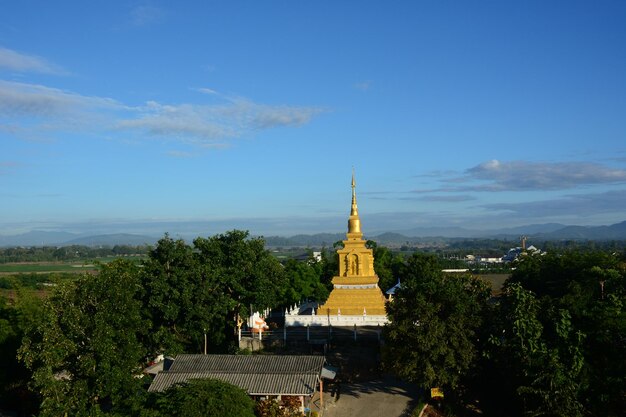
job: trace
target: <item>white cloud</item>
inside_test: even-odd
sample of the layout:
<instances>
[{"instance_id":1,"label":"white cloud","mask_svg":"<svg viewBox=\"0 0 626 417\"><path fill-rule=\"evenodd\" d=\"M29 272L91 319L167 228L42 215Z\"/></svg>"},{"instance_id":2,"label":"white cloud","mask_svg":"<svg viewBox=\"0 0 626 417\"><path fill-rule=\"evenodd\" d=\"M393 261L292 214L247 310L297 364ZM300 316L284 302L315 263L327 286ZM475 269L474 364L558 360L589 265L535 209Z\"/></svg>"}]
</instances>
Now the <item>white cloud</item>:
<instances>
[{"instance_id":1,"label":"white cloud","mask_svg":"<svg viewBox=\"0 0 626 417\"><path fill-rule=\"evenodd\" d=\"M56 117L70 114L88 109L106 108L111 109L122 109L124 106L114 100L106 98L84 96L77 94L35 84L20 83L0 80L0 117L22 116L31 117Z\"/></svg>"},{"instance_id":2,"label":"white cloud","mask_svg":"<svg viewBox=\"0 0 626 417\"><path fill-rule=\"evenodd\" d=\"M198 88L195 90L204 94L213 95L218 95L220 94L216 91L212 89L208 88Z\"/></svg>"},{"instance_id":3,"label":"white cloud","mask_svg":"<svg viewBox=\"0 0 626 417\"><path fill-rule=\"evenodd\" d=\"M282 126L300 126L309 122L313 116L321 112L321 109L312 107L298 107L262 105L252 103L240 108L251 116L251 127L255 127L260 129L264 129Z\"/></svg>"},{"instance_id":4,"label":"white cloud","mask_svg":"<svg viewBox=\"0 0 626 417\"><path fill-rule=\"evenodd\" d=\"M564 217L568 216L583 217L591 216L608 213L614 213L618 214L623 213L626 206L626 190L616 190L602 193L577 194L565 196L561 198L519 203L499 203L483 205L482 207L490 211L512 213L516 218L533 219L551 217Z\"/></svg>"},{"instance_id":5,"label":"white cloud","mask_svg":"<svg viewBox=\"0 0 626 417\"><path fill-rule=\"evenodd\" d=\"M190 104L174 105L164 105L154 102L148 102L136 116L117 122L117 128L134 129L149 135L175 139L188 143L202 145L208 145L228 139L239 137L250 132L284 126L300 126L310 121L313 116L322 110L314 107L269 106L239 99L228 104L218 105L194 105Z\"/></svg>"},{"instance_id":6,"label":"white cloud","mask_svg":"<svg viewBox=\"0 0 626 417\"><path fill-rule=\"evenodd\" d=\"M86 96L40 85L0 80L0 131L17 136L34 135L38 132L63 131L86 131L97 134L111 129L135 131L140 135L136 139L155 137L203 147L226 147L229 140L257 131L280 127L298 127L308 122L323 109L315 107L289 106L274 106L256 103L246 99L223 97L217 93L223 103L210 105L194 104L182 104L172 105L149 101L144 106L131 107L110 98Z\"/></svg>"},{"instance_id":7,"label":"white cloud","mask_svg":"<svg viewBox=\"0 0 626 417\"><path fill-rule=\"evenodd\" d=\"M492 183L487 186L485 190L500 191L551 190L568 189L586 185L599 184L622 183L626 182L626 170L610 168L600 164L585 162L537 163L523 161L501 162L497 160L485 162L466 171L467 176L472 179L488 181Z\"/></svg>"},{"instance_id":8,"label":"white cloud","mask_svg":"<svg viewBox=\"0 0 626 417\"><path fill-rule=\"evenodd\" d=\"M63 75L68 73L60 67L42 58L32 55L24 54L4 47L0 47L0 70L2 68L17 72L28 72L43 73L59 75Z\"/></svg>"},{"instance_id":9,"label":"white cloud","mask_svg":"<svg viewBox=\"0 0 626 417\"><path fill-rule=\"evenodd\" d=\"M508 161L490 160L468 169L460 176L439 177L439 181L444 185L436 188L413 190L417 193L446 192L493 192L516 191L546 191L563 190L602 184L621 184L626 183L626 170L613 168L605 165L589 162L574 162L542 163L523 161Z\"/></svg>"}]
</instances>

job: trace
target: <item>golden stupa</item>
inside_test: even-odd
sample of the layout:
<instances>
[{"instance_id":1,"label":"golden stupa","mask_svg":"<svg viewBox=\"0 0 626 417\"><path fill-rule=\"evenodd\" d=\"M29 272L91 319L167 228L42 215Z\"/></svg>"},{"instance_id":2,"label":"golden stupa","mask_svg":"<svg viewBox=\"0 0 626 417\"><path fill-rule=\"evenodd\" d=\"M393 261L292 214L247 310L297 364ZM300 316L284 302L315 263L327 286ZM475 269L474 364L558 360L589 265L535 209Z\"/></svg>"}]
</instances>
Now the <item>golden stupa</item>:
<instances>
[{"instance_id":1,"label":"golden stupa","mask_svg":"<svg viewBox=\"0 0 626 417\"><path fill-rule=\"evenodd\" d=\"M339 258L339 275L332 278L333 288L327 301L318 308L318 315L342 315L351 316L360 315L386 315L385 306L386 299L378 286L379 279L374 270L374 258L372 250L366 247L366 242L363 238L358 211L356 196L356 184L353 172L352 179L352 199L351 210L348 225L347 239L343 241L345 247L337 251Z\"/></svg>"}]
</instances>

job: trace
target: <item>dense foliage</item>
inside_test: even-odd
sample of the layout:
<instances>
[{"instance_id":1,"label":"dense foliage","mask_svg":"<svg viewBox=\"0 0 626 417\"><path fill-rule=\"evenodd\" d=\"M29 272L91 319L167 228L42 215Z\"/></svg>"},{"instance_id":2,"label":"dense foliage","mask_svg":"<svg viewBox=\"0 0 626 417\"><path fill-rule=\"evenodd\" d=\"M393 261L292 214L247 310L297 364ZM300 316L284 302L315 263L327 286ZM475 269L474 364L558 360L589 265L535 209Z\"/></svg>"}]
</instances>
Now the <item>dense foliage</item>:
<instances>
[{"instance_id":1,"label":"dense foliage","mask_svg":"<svg viewBox=\"0 0 626 417\"><path fill-rule=\"evenodd\" d=\"M28 415L129 415L144 416L213 414L252 415L252 407L240 390L215 381L194 382L157 395L147 395L140 371L157 353L203 352L207 335L207 352L233 352L236 325L252 311L287 306L306 298L325 300L338 269L336 252L323 249L321 261L279 261L266 250L262 239L250 238L246 232L234 231L207 238L198 238L191 244L164 236L140 263L120 260L100 266L100 273L60 281L44 301L21 288L9 300L0 297L0 406ZM424 388L443 387L447 403L465 409L471 404L489 416L621 416L626 408L626 267L624 251L551 251L544 255L530 255L519 257L500 297L490 299L487 285L469 275L447 275L440 272L443 266L437 254L414 254L406 259L370 241L383 291L401 279L401 286L387 310L391 323L385 330L386 347L382 357L388 369ZM269 402L257 405L256 414L283 415L288 408Z\"/></svg>"},{"instance_id":2,"label":"dense foliage","mask_svg":"<svg viewBox=\"0 0 626 417\"><path fill-rule=\"evenodd\" d=\"M286 305L302 298L327 296L327 289L320 281L322 264L289 262L285 267L266 250L261 239L249 238L247 232L234 231L208 238L197 238L192 245L164 236L141 264L119 259L100 266L99 273L59 283L44 301L27 302L27 298L18 296L12 306L2 299L0 305L0 351L10 358L18 356L21 362L6 360L0 368L1 404L11 405L10 397L22 389L34 404L40 403L40 415L97 415L101 414L138 415L148 399L141 377L142 367L158 354L198 353L203 351L225 353L235 349L237 323L252 311ZM181 402L186 395L172 391L165 398ZM11 407L28 413L32 412L13 404ZM190 389L208 389L206 383L204 388L195 385ZM28 379L33 392L26 389Z\"/></svg>"},{"instance_id":3,"label":"dense foliage","mask_svg":"<svg viewBox=\"0 0 626 417\"><path fill-rule=\"evenodd\" d=\"M470 276L452 276L443 274L435 256L414 254L408 260L403 272L401 288L397 291L393 302L388 305L388 315L391 325L387 327L385 336L388 346L385 355L386 365L402 377L420 384L424 388L438 387L456 389L472 367L478 354L476 340L478 330L482 323L483 314L490 291L486 283Z\"/></svg>"},{"instance_id":4,"label":"dense foliage","mask_svg":"<svg viewBox=\"0 0 626 417\"><path fill-rule=\"evenodd\" d=\"M289 283L285 286L283 298L287 305L292 305L299 302L304 299L323 300L327 299L329 294L329 289L321 282L322 265L321 263L310 261L306 262L302 262L291 259L284 263L285 270L284 271Z\"/></svg>"},{"instance_id":5,"label":"dense foliage","mask_svg":"<svg viewBox=\"0 0 626 417\"><path fill-rule=\"evenodd\" d=\"M605 416L621 415L626 408L626 319L626 261L619 253L592 251L569 251L561 254L553 253L539 257L529 256L521 259L511 278L508 293L518 291L516 284L528 291L527 297L534 299L538 310L536 319L543 329L540 341L546 346L549 363L535 377L542 377L544 383L550 382L550 389L573 396L568 405L578 403L582 411ZM550 395L540 406L554 408L555 395ZM553 412L552 415L576 415L562 406L563 413ZM508 296L502 302L503 309L510 304Z\"/></svg>"},{"instance_id":6,"label":"dense foliage","mask_svg":"<svg viewBox=\"0 0 626 417\"><path fill-rule=\"evenodd\" d=\"M106 411L125 411L131 409L137 393L141 389L140 380L134 375L141 375L141 363L147 352L141 342L149 326L141 312L141 283L135 266L130 262L118 261L104 266L97 277L87 277L61 285L49 299L45 300L41 318L25 336L18 356L33 373L33 385L42 397L41 416L56 416L66 414L77 416L89 416L98 415Z\"/></svg>"},{"instance_id":7,"label":"dense foliage","mask_svg":"<svg viewBox=\"0 0 626 417\"><path fill-rule=\"evenodd\" d=\"M248 232L234 231L208 238L197 238L192 247L181 240L173 240L167 236L160 240L155 248L151 251L142 271L144 278L144 301L152 326L150 350L156 353L202 352L205 333L209 342L208 351L224 351L232 340L238 319L247 316L251 309L261 311L284 303L283 296L288 283L283 268L277 260L266 250L261 239L248 239Z\"/></svg>"},{"instance_id":8,"label":"dense foliage","mask_svg":"<svg viewBox=\"0 0 626 417\"><path fill-rule=\"evenodd\" d=\"M418 383L425 388L443 387L447 398L463 408L476 403L485 415L498 416L621 416L626 408L626 267L622 254L596 251L569 251L561 253L523 256L516 261L512 276L505 285L502 296L488 303L480 285L471 284L471 278L442 276L436 258L414 255L408 260L401 287L388 310L391 323L386 330L388 343L386 364L398 374Z\"/></svg>"},{"instance_id":9,"label":"dense foliage","mask_svg":"<svg viewBox=\"0 0 626 417\"><path fill-rule=\"evenodd\" d=\"M21 289L16 294L11 303L6 298L0 297L0 358L0 403L1 407L19 411L25 415L31 415L36 413L38 409L38 398L28 387L31 374L24 364L17 357L17 352L25 335L41 320L43 307L41 301L35 297L28 291Z\"/></svg>"}]
</instances>

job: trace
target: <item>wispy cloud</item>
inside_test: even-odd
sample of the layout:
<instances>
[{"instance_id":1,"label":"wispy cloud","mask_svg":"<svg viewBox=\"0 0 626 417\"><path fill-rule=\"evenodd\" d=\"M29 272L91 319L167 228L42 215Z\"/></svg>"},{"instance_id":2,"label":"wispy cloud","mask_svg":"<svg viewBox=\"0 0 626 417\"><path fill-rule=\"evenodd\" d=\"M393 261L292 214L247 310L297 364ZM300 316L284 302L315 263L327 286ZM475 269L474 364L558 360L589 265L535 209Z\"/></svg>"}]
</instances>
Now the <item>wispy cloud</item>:
<instances>
[{"instance_id":1,"label":"wispy cloud","mask_svg":"<svg viewBox=\"0 0 626 417\"><path fill-rule=\"evenodd\" d=\"M581 185L619 183L626 183L626 170L615 169L595 163L583 162L543 163L534 163L521 161L503 162L494 159L467 170L468 176L474 179L490 181L492 183L490 188L495 191L504 190L553 190L574 188Z\"/></svg>"},{"instance_id":2,"label":"wispy cloud","mask_svg":"<svg viewBox=\"0 0 626 417\"><path fill-rule=\"evenodd\" d=\"M167 152L167 155L176 158L191 158L197 156L197 154L190 152L175 150L171 150Z\"/></svg>"},{"instance_id":3,"label":"wispy cloud","mask_svg":"<svg viewBox=\"0 0 626 417\"><path fill-rule=\"evenodd\" d=\"M187 143L201 144L205 142L211 142L236 136L236 131L222 123L213 113L210 106L181 105L172 106L160 104L156 102L149 102L136 114L132 114L130 118L116 122L116 127L123 129L129 129L141 131L149 136L156 136L178 140Z\"/></svg>"},{"instance_id":4,"label":"wispy cloud","mask_svg":"<svg viewBox=\"0 0 626 417\"><path fill-rule=\"evenodd\" d=\"M209 88L197 88L195 90L201 93L209 95L221 95L217 91Z\"/></svg>"},{"instance_id":5,"label":"wispy cloud","mask_svg":"<svg viewBox=\"0 0 626 417\"><path fill-rule=\"evenodd\" d=\"M0 80L0 131L23 140L36 141L50 141L54 132L102 132L108 128L111 119L119 112L127 112L130 108L110 98L91 97L35 84L19 83Z\"/></svg>"},{"instance_id":6,"label":"wispy cloud","mask_svg":"<svg viewBox=\"0 0 626 417\"><path fill-rule=\"evenodd\" d=\"M476 200L476 197L469 195L434 195L434 194L419 196L406 196L407 193L402 193L394 192L386 193L361 193L364 195L370 194L371 195L370 199L374 200L397 201L411 201L434 202L447 202L449 203L464 202Z\"/></svg>"},{"instance_id":7,"label":"wispy cloud","mask_svg":"<svg viewBox=\"0 0 626 417\"><path fill-rule=\"evenodd\" d=\"M280 127L296 127L310 122L313 117L324 110L318 107L292 106L275 106L257 103L241 98L217 97L222 103L209 105L195 104L183 104L171 105L150 101L142 106L128 106L111 98L87 96L35 84L20 83L0 80L0 125L3 131L17 135L42 131L88 131L92 133L102 133L110 129L134 131L140 136L136 139L155 137L203 147L224 147L229 140L262 130Z\"/></svg>"},{"instance_id":8,"label":"wispy cloud","mask_svg":"<svg viewBox=\"0 0 626 417\"><path fill-rule=\"evenodd\" d=\"M601 184L621 184L626 183L626 170L613 168L598 163L586 162L574 162L542 163L522 161L503 162L496 160L490 160L468 169L459 176L442 177L438 179L444 185L436 188L413 190L417 193L444 192L493 192L516 191L546 191L563 190Z\"/></svg>"},{"instance_id":9,"label":"wispy cloud","mask_svg":"<svg viewBox=\"0 0 626 417\"><path fill-rule=\"evenodd\" d=\"M0 117L22 116L33 117L56 117L70 114L88 109L106 108L111 109L121 109L125 107L118 102L110 98L90 97L40 85L7 81L0 80Z\"/></svg>"},{"instance_id":10,"label":"wispy cloud","mask_svg":"<svg viewBox=\"0 0 626 417\"><path fill-rule=\"evenodd\" d=\"M161 22L164 18L166 14L164 10L158 7L150 5L141 5L133 8L130 12L130 21L133 26L141 27L150 25L155 24Z\"/></svg>"},{"instance_id":11,"label":"wispy cloud","mask_svg":"<svg viewBox=\"0 0 626 417\"><path fill-rule=\"evenodd\" d=\"M18 163L14 161L0 161L0 175L8 174L8 173L12 171L17 167L19 166L19 163Z\"/></svg>"},{"instance_id":12,"label":"wispy cloud","mask_svg":"<svg viewBox=\"0 0 626 417\"><path fill-rule=\"evenodd\" d=\"M422 196L415 199L419 201L430 202L448 202L452 203L459 202L464 202L476 200L476 197L469 195L430 195L426 196Z\"/></svg>"},{"instance_id":13,"label":"wispy cloud","mask_svg":"<svg viewBox=\"0 0 626 417\"><path fill-rule=\"evenodd\" d=\"M148 135L174 139L191 144L211 146L222 141L238 137L251 132L279 127L293 126L300 126L310 121L312 117L323 110L313 107L273 106L255 103L248 100L238 100L231 103L220 105L194 105L190 104L176 105L165 105L155 102L148 102L136 116L117 122L117 128L138 130Z\"/></svg>"},{"instance_id":14,"label":"wispy cloud","mask_svg":"<svg viewBox=\"0 0 626 417\"><path fill-rule=\"evenodd\" d=\"M68 73L63 68L44 59L38 56L25 54L6 48L0 46L0 69L5 69L16 72L23 73L29 72L59 75L65 75Z\"/></svg>"},{"instance_id":15,"label":"wispy cloud","mask_svg":"<svg viewBox=\"0 0 626 417\"><path fill-rule=\"evenodd\" d=\"M359 82L354 84L353 87L358 90L363 91L368 91L370 88L372 84L373 83L369 80L367 80L365 81Z\"/></svg>"},{"instance_id":16,"label":"wispy cloud","mask_svg":"<svg viewBox=\"0 0 626 417\"><path fill-rule=\"evenodd\" d=\"M504 212L513 215L517 218L526 218L530 219L537 218L574 216L584 217L607 213L623 213L626 206L626 190L618 190L601 193L595 193L568 195L561 198L537 201L517 203L499 203L483 205L480 207L493 212Z\"/></svg>"}]
</instances>

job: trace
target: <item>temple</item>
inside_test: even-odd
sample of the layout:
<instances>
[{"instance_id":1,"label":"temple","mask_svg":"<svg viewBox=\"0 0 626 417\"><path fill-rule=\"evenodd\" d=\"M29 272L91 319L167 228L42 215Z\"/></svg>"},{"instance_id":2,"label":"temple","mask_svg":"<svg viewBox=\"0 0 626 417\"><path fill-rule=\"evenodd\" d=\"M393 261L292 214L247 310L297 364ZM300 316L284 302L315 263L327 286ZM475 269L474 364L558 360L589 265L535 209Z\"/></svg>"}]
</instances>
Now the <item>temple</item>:
<instances>
[{"instance_id":1,"label":"temple","mask_svg":"<svg viewBox=\"0 0 626 417\"><path fill-rule=\"evenodd\" d=\"M318 307L317 315L347 316L385 316L385 298L378 285L379 279L375 272L373 251L366 247L366 242L363 238L357 204L354 172L352 178L352 200L348 226L347 239L343 241L344 247L338 250L339 260L339 275L332 278L333 289L326 303Z\"/></svg>"}]
</instances>

